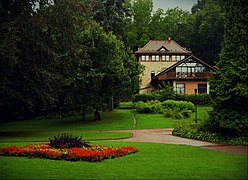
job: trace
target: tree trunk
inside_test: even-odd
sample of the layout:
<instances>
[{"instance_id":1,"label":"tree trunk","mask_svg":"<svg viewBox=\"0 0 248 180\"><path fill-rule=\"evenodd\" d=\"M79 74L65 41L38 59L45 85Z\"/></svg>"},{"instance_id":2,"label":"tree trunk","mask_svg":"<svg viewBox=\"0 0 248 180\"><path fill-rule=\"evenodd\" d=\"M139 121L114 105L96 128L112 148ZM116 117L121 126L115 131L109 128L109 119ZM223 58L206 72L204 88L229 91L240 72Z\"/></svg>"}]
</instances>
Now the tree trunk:
<instances>
[{"instance_id":1,"label":"tree trunk","mask_svg":"<svg viewBox=\"0 0 248 180\"><path fill-rule=\"evenodd\" d=\"M97 120L101 121L99 120L101 120L101 116L98 110L99 109L95 109L94 115L94 119Z\"/></svg>"},{"instance_id":2,"label":"tree trunk","mask_svg":"<svg viewBox=\"0 0 248 180\"><path fill-rule=\"evenodd\" d=\"M82 116L82 121L85 121L86 120L85 115L85 111L83 109Z\"/></svg>"},{"instance_id":3,"label":"tree trunk","mask_svg":"<svg viewBox=\"0 0 248 180\"><path fill-rule=\"evenodd\" d=\"M109 111L112 111L114 108L113 96L109 97Z\"/></svg>"}]
</instances>

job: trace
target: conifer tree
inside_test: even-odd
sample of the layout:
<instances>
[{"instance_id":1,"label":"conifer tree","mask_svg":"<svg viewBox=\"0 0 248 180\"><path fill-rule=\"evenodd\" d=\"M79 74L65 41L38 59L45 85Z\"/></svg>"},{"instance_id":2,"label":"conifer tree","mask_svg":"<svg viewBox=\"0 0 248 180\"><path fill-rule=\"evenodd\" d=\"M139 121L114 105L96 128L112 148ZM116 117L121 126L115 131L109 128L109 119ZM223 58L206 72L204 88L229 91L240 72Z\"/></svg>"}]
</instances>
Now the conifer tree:
<instances>
[{"instance_id":1,"label":"conifer tree","mask_svg":"<svg viewBox=\"0 0 248 180\"><path fill-rule=\"evenodd\" d=\"M210 118L208 122L209 130L216 131L229 136L248 136L248 108L247 104L248 100L248 65L247 61L248 55L248 51L247 47L248 41L247 27L248 21L248 2L245 0L232 0L227 2L226 10L227 10L225 22L224 36L224 40L222 44L222 48L219 61L216 65L221 69L214 73L210 83L211 89L210 93L213 103L213 110L210 114Z\"/></svg>"}]
</instances>

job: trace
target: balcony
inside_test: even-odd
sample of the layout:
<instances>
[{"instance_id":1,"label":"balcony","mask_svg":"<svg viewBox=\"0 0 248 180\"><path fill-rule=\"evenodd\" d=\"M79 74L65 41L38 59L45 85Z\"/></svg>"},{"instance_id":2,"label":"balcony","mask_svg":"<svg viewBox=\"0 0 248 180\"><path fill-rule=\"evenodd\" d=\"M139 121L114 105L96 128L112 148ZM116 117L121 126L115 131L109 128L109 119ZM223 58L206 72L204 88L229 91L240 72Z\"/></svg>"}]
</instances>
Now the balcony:
<instances>
[{"instance_id":1,"label":"balcony","mask_svg":"<svg viewBox=\"0 0 248 180\"><path fill-rule=\"evenodd\" d=\"M211 73L209 72L189 72L191 73L187 72L168 72L164 74L163 74L158 77L158 80L162 80L175 79L208 79L211 75Z\"/></svg>"}]
</instances>

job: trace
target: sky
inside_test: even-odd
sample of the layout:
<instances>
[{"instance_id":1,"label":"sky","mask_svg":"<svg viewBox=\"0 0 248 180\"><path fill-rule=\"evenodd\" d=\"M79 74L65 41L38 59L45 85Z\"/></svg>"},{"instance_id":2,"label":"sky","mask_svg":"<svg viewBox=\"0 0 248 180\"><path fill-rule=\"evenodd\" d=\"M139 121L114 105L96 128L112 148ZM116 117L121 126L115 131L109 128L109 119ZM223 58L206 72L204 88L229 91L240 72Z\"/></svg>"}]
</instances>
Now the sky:
<instances>
[{"instance_id":1,"label":"sky","mask_svg":"<svg viewBox=\"0 0 248 180\"><path fill-rule=\"evenodd\" d=\"M198 1L196 0L153 0L154 10L155 11L159 8L163 9L165 11L169 8L173 8L177 7L177 6L183 10L191 11L192 6Z\"/></svg>"}]
</instances>

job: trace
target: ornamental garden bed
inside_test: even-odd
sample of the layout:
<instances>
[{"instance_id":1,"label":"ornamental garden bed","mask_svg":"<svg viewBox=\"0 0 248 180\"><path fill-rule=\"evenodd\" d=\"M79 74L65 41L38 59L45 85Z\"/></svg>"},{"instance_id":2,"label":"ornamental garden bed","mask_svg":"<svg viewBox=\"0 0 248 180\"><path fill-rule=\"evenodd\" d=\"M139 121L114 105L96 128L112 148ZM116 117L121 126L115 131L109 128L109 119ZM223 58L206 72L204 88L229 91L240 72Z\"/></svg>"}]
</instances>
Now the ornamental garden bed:
<instances>
[{"instance_id":1,"label":"ornamental garden bed","mask_svg":"<svg viewBox=\"0 0 248 180\"><path fill-rule=\"evenodd\" d=\"M112 147L100 145L89 145L89 143L84 141L81 137L70 134L65 133L60 135L49 138L50 143L32 144L21 146L8 146L0 148L0 156L16 156L34 158L43 158L56 160L79 161L99 162L106 159L110 159L124 156L130 154L135 153L139 150L131 146L119 147Z\"/></svg>"},{"instance_id":2,"label":"ornamental garden bed","mask_svg":"<svg viewBox=\"0 0 248 180\"><path fill-rule=\"evenodd\" d=\"M100 145L94 145L86 147L85 146L81 147L65 148L53 148L48 144L50 143L43 143L39 144L31 144L24 146L8 146L0 148L0 156L14 156L34 158L43 158L56 160L79 161L99 162L106 159L112 159L117 157L121 157L126 155L138 152L138 149L133 147L134 146L116 147L112 147Z\"/></svg>"}]
</instances>

